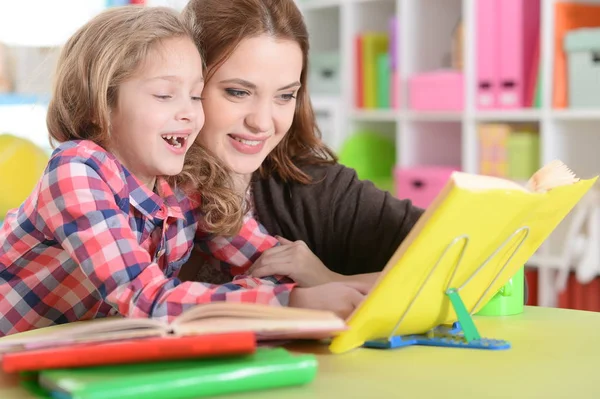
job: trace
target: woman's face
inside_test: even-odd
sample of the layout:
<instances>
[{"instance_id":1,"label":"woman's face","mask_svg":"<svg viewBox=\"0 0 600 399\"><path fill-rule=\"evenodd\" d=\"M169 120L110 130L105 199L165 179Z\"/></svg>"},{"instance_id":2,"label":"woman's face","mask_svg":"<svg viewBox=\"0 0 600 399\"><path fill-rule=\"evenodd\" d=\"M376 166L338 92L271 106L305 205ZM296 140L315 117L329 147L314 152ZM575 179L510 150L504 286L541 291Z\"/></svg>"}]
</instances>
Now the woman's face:
<instances>
[{"instance_id":1,"label":"woman's face","mask_svg":"<svg viewBox=\"0 0 600 399\"><path fill-rule=\"evenodd\" d=\"M296 96L299 89L303 60L302 51L296 42L288 40L278 40L266 35L244 39L225 62L215 72L205 86L203 93L203 106L206 120L199 137L204 146L213 152L236 174L247 175L256 171L270 152L280 143L292 124L296 105Z\"/></svg>"}]
</instances>

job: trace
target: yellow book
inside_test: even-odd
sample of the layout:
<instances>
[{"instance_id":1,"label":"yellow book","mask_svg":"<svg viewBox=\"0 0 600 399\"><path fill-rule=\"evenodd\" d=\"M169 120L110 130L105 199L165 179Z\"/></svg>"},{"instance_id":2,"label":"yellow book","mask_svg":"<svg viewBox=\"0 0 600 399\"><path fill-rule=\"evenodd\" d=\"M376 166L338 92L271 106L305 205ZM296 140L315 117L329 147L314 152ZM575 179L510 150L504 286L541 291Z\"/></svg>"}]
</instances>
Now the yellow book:
<instances>
[{"instance_id":1,"label":"yellow book","mask_svg":"<svg viewBox=\"0 0 600 399\"><path fill-rule=\"evenodd\" d=\"M483 124L479 126L480 160L479 174L501 177L508 177L509 160L508 157L508 143L512 128L507 124Z\"/></svg>"},{"instance_id":2,"label":"yellow book","mask_svg":"<svg viewBox=\"0 0 600 399\"><path fill-rule=\"evenodd\" d=\"M389 261L372 290L347 320L348 329L332 339L330 350L334 353L341 353L363 345L367 341L386 338L394 335L421 334L441 325L450 324L459 320L445 291L451 288L457 288L467 310L472 314L481 309L514 274L518 271L597 180L597 176L589 180L578 179L561 161L553 161L534 174L525 187L511 181L496 177L454 172L443 189L423 215Z\"/></svg>"},{"instance_id":3,"label":"yellow book","mask_svg":"<svg viewBox=\"0 0 600 399\"><path fill-rule=\"evenodd\" d=\"M362 52L364 95L364 108L373 109L377 108L377 83L378 79L377 72L377 58L379 54L387 52L389 43L389 39L386 33L374 32L364 32L362 39L363 48Z\"/></svg>"}]
</instances>

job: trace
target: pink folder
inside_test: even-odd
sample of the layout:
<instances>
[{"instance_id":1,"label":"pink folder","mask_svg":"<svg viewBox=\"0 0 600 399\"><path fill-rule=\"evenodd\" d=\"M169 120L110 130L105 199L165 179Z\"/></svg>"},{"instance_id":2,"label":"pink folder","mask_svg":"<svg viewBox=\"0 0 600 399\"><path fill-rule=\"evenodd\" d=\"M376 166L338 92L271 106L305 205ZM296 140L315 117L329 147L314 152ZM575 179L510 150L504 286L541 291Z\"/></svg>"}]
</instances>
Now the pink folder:
<instances>
[{"instance_id":1,"label":"pink folder","mask_svg":"<svg viewBox=\"0 0 600 399\"><path fill-rule=\"evenodd\" d=\"M498 20L499 0L477 0L476 7L476 68L477 78L476 101L476 108L483 110L497 108L499 55L498 54Z\"/></svg>"},{"instance_id":2,"label":"pink folder","mask_svg":"<svg viewBox=\"0 0 600 399\"><path fill-rule=\"evenodd\" d=\"M522 108L527 107L526 100L530 77L530 72L535 54L535 48L540 32L540 0L500 0L498 16L499 38L499 76L498 101L500 108Z\"/></svg>"}]
</instances>

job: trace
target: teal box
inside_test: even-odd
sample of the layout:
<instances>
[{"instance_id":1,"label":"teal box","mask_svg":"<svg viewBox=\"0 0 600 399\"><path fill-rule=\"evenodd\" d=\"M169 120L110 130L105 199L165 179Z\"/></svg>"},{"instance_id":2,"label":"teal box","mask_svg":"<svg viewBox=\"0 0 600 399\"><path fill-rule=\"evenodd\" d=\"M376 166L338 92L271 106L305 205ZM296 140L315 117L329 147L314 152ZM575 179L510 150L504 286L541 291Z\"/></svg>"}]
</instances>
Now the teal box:
<instances>
[{"instance_id":1,"label":"teal box","mask_svg":"<svg viewBox=\"0 0 600 399\"><path fill-rule=\"evenodd\" d=\"M335 51L329 52L312 52L309 57L308 74L308 86L310 94L339 95L341 92L341 79L340 74L341 64L339 52Z\"/></svg>"},{"instance_id":2,"label":"teal box","mask_svg":"<svg viewBox=\"0 0 600 399\"><path fill-rule=\"evenodd\" d=\"M568 80L568 103L570 108L600 108L600 28L583 28L573 30L567 33L564 40L564 49L568 61L567 66L568 72L567 76Z\"/></svg>"}]
</instances>

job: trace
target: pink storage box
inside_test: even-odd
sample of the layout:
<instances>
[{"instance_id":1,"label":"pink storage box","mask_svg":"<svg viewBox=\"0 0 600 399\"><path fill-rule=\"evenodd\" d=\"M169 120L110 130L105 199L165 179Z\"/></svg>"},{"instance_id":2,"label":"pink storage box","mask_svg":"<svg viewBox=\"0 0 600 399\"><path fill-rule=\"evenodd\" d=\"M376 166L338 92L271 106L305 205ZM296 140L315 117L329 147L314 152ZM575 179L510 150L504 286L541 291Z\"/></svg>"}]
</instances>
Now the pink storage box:
<instances>
[{"instance_id":1,"label":"pink storage box","mask_svg":"<svg viewBox=\"0 0 600 399\"><path fill-rule=\"evenodd\" d=\"M464 107L464 82L463 73L459 71L453 71L445 70L414 75L408 80L409 90L409 107L412 110L425 111L461 111Z\"/></svg>"},{"instance_id":2,"label":"pink storage box","mask_svg":"<svg viewBox=\"0 0 600 399\"><path fill-rule=\"evenodd\" d=\"M446 183L453 171L458 171L459 167L433 166L419 166L410 168L395 168L394 172L395 182L396 196L401 199L410 199L417 207L425 208L429 206Z\"/></svg>"}]
</instances>

